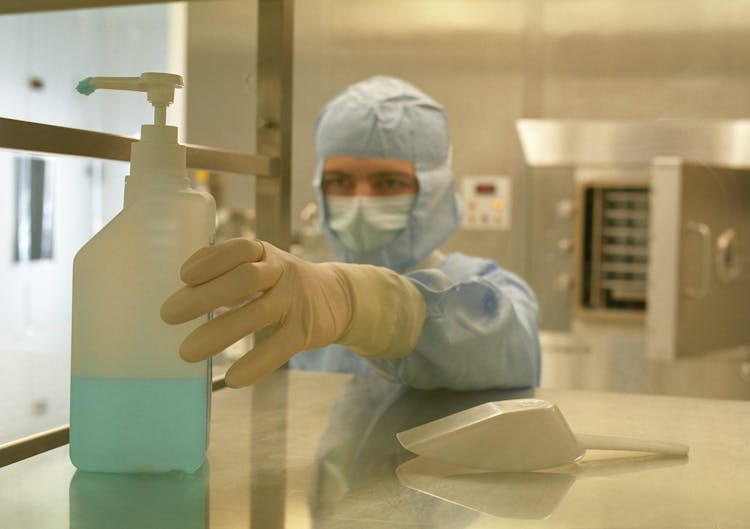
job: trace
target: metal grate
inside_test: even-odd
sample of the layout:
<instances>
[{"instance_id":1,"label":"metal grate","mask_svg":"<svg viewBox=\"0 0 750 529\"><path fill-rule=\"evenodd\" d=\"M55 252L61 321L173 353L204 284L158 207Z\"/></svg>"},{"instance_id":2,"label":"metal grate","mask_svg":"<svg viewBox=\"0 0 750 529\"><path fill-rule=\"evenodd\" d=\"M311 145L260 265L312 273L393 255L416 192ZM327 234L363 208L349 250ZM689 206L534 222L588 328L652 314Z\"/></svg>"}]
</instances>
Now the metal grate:
<instances>
[{"instance_id":1,"label":"metal grate","mask_svg":"<svg viewBox=\"0 0 750 529\"><path fill-rule=\"evenodd\" d=\"M583 249L581 263L581 306L588 309L642 313L646 310L646 293L649 252L649 186L609 187L600 185L584 189Z\"/></svg>"}]
</instances>

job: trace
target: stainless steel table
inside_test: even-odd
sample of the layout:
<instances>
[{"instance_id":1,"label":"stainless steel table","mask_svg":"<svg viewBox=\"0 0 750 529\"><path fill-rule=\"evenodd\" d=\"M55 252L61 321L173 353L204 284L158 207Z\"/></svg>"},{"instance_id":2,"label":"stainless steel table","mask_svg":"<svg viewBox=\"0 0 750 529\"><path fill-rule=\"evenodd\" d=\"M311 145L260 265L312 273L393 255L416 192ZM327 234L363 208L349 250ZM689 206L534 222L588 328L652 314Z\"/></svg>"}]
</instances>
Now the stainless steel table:
<instances>
[{"instance_id":1,"label":"stainless steel table","mask_svg":"<svg viewBox=\"0 0 750 529\"><path fill-rule=\"evenodd\" d=\"M471 471L415 457L398 446L395 432L486 401L531 396L532 392L495 391L468 393L411 390L374 378L332 374L281 371L253 389L217 391L214 395L211 444L206 465L195 475L134 476L76 473L64 447L0 469L0 527L20 529L67 528L262 528L492 528L496 527L593 528L744 528L750 525L750 402L560 390L536 390L532 395L557 403L575 432L621 434L684 442L691 448L687 459L671 459L645 454L590 451L577 465L540 472L507 474Z\"/></svg>"}]
</instances>

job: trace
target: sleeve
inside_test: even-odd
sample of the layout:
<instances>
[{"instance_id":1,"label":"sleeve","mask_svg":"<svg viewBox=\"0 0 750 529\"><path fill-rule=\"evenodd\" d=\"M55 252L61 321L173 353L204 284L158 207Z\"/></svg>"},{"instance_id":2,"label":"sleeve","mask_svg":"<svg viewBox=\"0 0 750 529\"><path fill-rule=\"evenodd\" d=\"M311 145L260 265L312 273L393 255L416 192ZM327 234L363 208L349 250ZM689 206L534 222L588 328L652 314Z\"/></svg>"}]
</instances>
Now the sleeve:
<instances>
[{"instance_id":1,"label":"sleeve","mask_svg":"<svg viewBox=\"0 0 750 529\"><path fill-rule=\"evenodd\" d=\"M387 379L421 389L446 388L457 390L475 390L493 388L518 388L535 386L539 383L541 358L538 334L538 304L532 291L521 278L488 260L451 253L440 268L423 270L407 274L408 278L425 298L426 316L416 347L406 357L395 359L368 359L371 368Z\"/></svg>"}]
</instances>

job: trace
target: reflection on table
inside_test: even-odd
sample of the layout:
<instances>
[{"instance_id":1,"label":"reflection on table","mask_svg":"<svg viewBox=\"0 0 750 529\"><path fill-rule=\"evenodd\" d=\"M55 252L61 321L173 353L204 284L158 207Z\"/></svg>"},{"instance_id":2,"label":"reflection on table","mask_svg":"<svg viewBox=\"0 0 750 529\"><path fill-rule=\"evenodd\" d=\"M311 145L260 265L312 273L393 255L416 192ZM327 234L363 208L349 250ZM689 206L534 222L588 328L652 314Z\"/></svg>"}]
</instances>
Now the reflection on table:
<instances>
[{"instance_id":1,"label":"reflection on table","mask_svg":"<svg viewBox=\"0 0 750 529\"><path fill-rule=\"evenodd\" d=\"M100 473L77 471L71 480L69 489L70 529L99 529L103 528L118 529L207 529L209 524L208 513L208 484L209 470L207 462L193 474L174 472L153 475Z\"/></svg>"},{"instance_id":2,"label":"reflection on table","mask_svg":"<svg viewBox=\"0 0 750 529\"><path fill-rule=\"evenodd\" d=\"M209 466L192 476L169 475L152 477L77 474L64 447L0 469L0 525L19 529L109 527L122 527L275 528L428 527L454 528L636 528L643 527L698 528L708 527L741 528L750 526L750 445L750 402L556 390L463 392L411 390L377 378L289 371L277 373L257 387L240 390L223 389L214 394ZM533 396L557 403L573 431L609 435L626 435L686 443L691 448L688 459L665 459L655 455L590 450L576 465L527 473L502 474L450 466L414 456L401 447L394 434L428 421L489 401Z\"/></svg>"}]
</instances>

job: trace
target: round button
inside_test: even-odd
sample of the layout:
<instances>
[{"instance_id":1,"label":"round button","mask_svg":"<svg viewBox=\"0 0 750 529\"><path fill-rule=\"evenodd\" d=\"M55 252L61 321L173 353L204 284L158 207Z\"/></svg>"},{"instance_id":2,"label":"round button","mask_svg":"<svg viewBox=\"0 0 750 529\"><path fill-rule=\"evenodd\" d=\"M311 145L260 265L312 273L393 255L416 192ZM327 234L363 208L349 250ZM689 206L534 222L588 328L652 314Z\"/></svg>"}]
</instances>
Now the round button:
<instances>
[{"instance_id":1,"label":"round button","mask_svg":"<svg viewBox=\"0 0 750 529\"><path fill-rule=\"evenodd\" d=\"M568 291L573 289L574 283L574 279L570 274L566 273L559 273L555 279L555 283L557 290L564 291Z\"/></svg>"},{"instance_id":2,"label":"round button","mask_svg":"<svg viewBox=\"0 0 750 529\"><path fill-rule=\"evenodd\" d=\"M555 206L555 210L558 217L564 219L568 219L572 218L575 214L576 210L576 206L572 200L565 199L557 202Z\"/></svg>"},{"instance_id":3,"label":"round button","mask_svg":"<svg viewBox=\"0 0 750 529\"><path fill-rule=\"evenodd\" d=\"M573 249L573 241L569 238L562 238L557 241L557 247L560 252L565 253L570 253Z\"/></svg>"}]
</instances>

